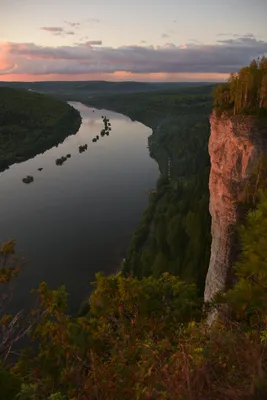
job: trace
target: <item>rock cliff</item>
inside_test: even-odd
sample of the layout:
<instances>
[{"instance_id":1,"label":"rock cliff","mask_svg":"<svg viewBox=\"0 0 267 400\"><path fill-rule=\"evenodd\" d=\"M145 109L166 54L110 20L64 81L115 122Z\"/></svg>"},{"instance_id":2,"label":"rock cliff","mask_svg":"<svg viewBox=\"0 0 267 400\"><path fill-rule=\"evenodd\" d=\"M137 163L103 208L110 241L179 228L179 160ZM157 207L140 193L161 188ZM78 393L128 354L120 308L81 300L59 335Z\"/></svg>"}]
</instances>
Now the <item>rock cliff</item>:
<instances>
[{"instance_id":1,"label":"rock cliff","mask_svg":"<svg viewBox=\"0 0 267 400\"><path fill-rule=\"evenodd\" d=\"M210 212L212 219L211 231L212 235L211 255L209 267L206 279L205 292L204 296L206 301L210 300L217 291L225 289L231 283L232 277L232 266L236 259L237 248L236 235L236 225L240 217L238 211L238 206L237 202L242 198L246 184L255 166L257 166L260 154L267 156L267 120L263 121L251 116L238 116L228 117L224 115L219 117L213 112L210 118L211 132L209 143L209 150L211 165L209 184L210 194Z\"/></svg>"}]
</instances>

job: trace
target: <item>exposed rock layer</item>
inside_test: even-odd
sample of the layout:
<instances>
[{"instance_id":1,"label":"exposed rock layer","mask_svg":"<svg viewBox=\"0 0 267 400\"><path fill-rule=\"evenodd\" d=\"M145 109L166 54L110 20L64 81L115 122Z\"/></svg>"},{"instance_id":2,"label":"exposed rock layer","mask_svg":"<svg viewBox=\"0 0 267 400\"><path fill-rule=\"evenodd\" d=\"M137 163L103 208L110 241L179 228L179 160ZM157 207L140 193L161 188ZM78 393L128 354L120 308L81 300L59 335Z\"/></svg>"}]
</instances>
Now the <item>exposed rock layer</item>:
<instances>
[{"instance_id":1,"label":"exposed rock layer","mask_svg":"<svg viewBox=\"0 0 267 400\"><path fill-rule=\"evenodd\" d=\"M237 203L242 198L246 184L254 168L257 164L261 153L267 156L267 121L258 119L250 116L235 116L231 117L223 116L219 117L214 113L210 116L211 133L209 144L209 151L211 162L211 167L209 184L210 194L210 212L212 219L212 224L211 229L212 237L211 254L209 267L206 279L205 293L204 296L206 301L210 300L218 290L224 290L231 281L232 267L235 261L236 247L236 225L239 219Z\"/></svg>"}]
</instances>

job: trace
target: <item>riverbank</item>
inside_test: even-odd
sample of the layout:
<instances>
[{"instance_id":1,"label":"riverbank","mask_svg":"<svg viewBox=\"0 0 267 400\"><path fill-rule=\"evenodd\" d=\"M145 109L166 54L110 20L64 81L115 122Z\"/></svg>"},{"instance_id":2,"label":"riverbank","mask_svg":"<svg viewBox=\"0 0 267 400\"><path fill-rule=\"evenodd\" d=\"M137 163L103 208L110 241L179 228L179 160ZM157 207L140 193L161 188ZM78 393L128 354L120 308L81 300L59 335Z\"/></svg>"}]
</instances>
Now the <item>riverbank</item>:
<instances>
[{"instance_id":1,"label":"riverbank","mask_svg":"<svg viewBox=\"0 0 267 400\"><path fill-rule=\"evenodd\" d=\"M14 165L0 175L1 197L0 218L1 224L0 243L14 237L17 244L17 255L26 259L26 265L17 283L14 310L22 304L29 308L34 298L30 294L31 288L37 288L40 282L46 281L51 288L65 285L70 295L69 310L74 315L83 301L91 290L90 282L94 281L96 272L101 271L107 275L114 273L121 260L121 250L127 248L132 233L147 205L147 189L153 186L158 176L158 168L156 162L148 156L147 139L152 130L141 124L132 122L125 116L105 110L98 111L78 103L71 103L82 115L82 124L77 134L69 136L63 143L25 162ZM109 136L100 136L103 125L102 115L107 116L111 123L112 129ZM62 166L58 166L55 161L66 153L72 155ZM21 179L28 175L34 176L34 183L26 186ZM79 146L88 144L88 148L85 152L79 153ZM98 134L101 138L96 142L92 141ZM37 171L39 167L43 168L42 172Z\"/></svg>"},{"instance_id":2,"label":"riverbank","mask_svg":"<svg viewBox=\"0 0 267 400\"><path fill-rule=\"evenodd\" d=\"M139 278L150 276L158 277L165 272L177 275L185 281L197 283L199 295L203 295L206 274L209 262L210 246L210 219L208 207L209 201L208 179L209 173L209 157L207 148L209 135L209 122L208 117L212 107L211 95L212 87L190 88L187 93L164 92L120 95L88 99L87 103L95 107L110 109L119 112L152 128L153 132L148 139L148 145L151 157L157 161L161 174L156 186L156 191L149 195L149 204L134 232L131 239L122 269L125 275L133 275Z\"/></svg>"},{"instance_id":3,"label":"riverbank","mask_svg":"<svg viewBox=\"0 0 267 400\"><path fill-rule=\"evenodd\" d=\"M0 171L3 171L13 164L25 161L63 142L67 136L74 134L78 131L81 124L81 117L79 111L67 103L56 99L50 96L19 89L13 89L4 87L0 89Z\"/></svg>"}]
</instances>

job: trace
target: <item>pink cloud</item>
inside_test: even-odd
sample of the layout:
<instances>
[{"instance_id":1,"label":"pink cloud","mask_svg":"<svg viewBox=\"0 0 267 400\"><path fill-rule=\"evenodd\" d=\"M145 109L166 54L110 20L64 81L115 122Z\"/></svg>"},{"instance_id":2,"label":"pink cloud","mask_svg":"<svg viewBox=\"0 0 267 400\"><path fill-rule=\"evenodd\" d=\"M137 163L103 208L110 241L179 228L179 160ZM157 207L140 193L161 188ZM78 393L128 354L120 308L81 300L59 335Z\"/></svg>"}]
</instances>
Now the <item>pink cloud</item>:
<instances>
[{"instance_id":1,"label":"pink cloud","mask_svg":"<svg viewBox=\"0 0 267 400\"><path fill-rule=\"evenodd\" d=\"M28 82L49 80L50 81L85 81L94 80L117 81L149 81L153 82L157 81L161 82L170 81L168 82L186 81L197 82L201 81L205 82L212 81L216 82L226 80L230 74L216 74L204 73L200 74L190 73L174 73L164 74L166 73L135 74L127 72L120 72L120 73L100 74L96 73L92 74L49 74L51 75L43 74L36 75L24 74L8 74L4 76L4 81L23 81ZM1 75L0 80L1 82Z\"/></svg>"},{"instance_id":2,"label":"pink cloud","mask_svg":"<svg viewBox=\"0 0 267 400\"><path fill-rule=\"evenodd\" d=\"M164 73L171 80L170 76L183 77L187 74L198 76L205 74L211 76L224 76L246 64L253 58L267 52L267 42L253 38L242 38L221 41L212 45L190 44L176 45L172 43L167 43L162 46L122 46L117 48L101 46L102 40L93 40L75 44L71 46L41 46L34 43L0 43L0 74L4 80L9 76L36 76L47 76L47 80L52 76L67 77L92 76L121 74L120 76L128 74L132 76L157 76L160 80Z\"/></svg>"}]
</instances>

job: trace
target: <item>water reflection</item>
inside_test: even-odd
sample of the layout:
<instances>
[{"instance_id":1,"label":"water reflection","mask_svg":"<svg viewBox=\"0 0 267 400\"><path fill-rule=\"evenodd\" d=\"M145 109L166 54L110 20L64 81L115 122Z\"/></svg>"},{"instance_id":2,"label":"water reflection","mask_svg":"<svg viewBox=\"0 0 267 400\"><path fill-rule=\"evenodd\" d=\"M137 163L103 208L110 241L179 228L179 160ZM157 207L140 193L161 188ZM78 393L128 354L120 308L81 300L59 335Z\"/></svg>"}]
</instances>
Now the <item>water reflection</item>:
<instances>
[{"instance_id":1,"label":"water reflection","mask_svg":"<svg viewBox=\"0 0 267 400\"><path fill-rule=\"evenodd\" d=\"M159 170L154 160L150 158L147 146L147 138L150 133L150 129L122 115L107 111L94 110L76 102L76 107L80 110L83 120L79 132L75 135L70 136L61 144L26 162L15 165L0 175L0 242L16 237L18 252L29 261L16 285L16 302L21 306L29 303L29 291L45 279L52 288L65 284L70 295L72 309L76 308L89 291L89 284L94 278L94 273L100 270L110 273L117 269L120 259L132 232L147 204L147 190L155 185ZM107 116L112 126L112 134L93 143L92 139L103 129L103 121L101 115ZM56 166L55 159L71 154L62 167ZM21 179L29 175L34 176L34 184L24 185ZM79 147L88 144L87 152L79 153ZM37 172L38 168L43 168L42 172Z\"/></svg>"}]
</instances>

